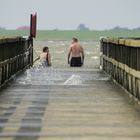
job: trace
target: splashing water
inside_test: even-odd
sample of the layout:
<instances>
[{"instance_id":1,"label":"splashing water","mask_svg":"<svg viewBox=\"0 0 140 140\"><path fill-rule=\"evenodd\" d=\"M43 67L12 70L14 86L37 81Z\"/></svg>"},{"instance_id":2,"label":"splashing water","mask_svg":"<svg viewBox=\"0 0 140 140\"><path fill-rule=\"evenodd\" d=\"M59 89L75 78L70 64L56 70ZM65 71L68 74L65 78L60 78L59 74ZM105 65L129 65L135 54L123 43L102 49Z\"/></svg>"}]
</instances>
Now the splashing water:
<instances>
[{"instance_id":1,"label":"splashing water","mask_svg":"<svg viewBox=\"0 0 140 140\"><path fill-rule=\"evenodd\" d=\"M71 75L64 83L64 85L81 85L83 81L81 77L79 76L81 75Z\"/></svg>"},{"instance_id":2,"label":"splashing water","mask_svg":"<svg viewBox=\"0 0 140 140\"><path fill-rule=\"evenodd\" d=\"M90 58L97 60L99 57L97 56L94 56Z\"/></svg>"},{"instance_id":3,"label":"splashing water","mask_svg":"<svg viewBox=\"0 0 140 140\"><path fill-rule=\"evenodd\" d=\"M27 69L24 74L20 77L16 79L16 83L22 85L85 85L88 83L89 85L89 81L95 81L99 80L102 81L106 81L110 80L110 77L107 75L101 74L97 72L92 72L92 71L88 73L81 69L75 71L68 68L66 69L62 68L58 69L51 67L47 67L42 65L41 66L39 62L38 64L33 66L31 69Z\"/></svg>"},{"instance_id":4,"label":"splashing water","mask_svg":"<svg viewBox=\"0 0 140 140\"><path fill-rule=\"evenodd\" d=\"M56 83L54 82L60 81L62 80L61 75L59 75L57 71L51 68L42 68L38 69L31 69L27 70L27 75L25 80L28 84L37 85L51 85Z\"/></svg>"},{"instance_id":5,"label":"splashing water","mask_svg":"<svg viewBox=\"0 0 140 140\"><path fill-rule=\"evenodd\" d=\"M26 70L22 76L16 80L18 84L25 85L25 84L36 85L53 85L57 83L62 80L62 76L60 75L59 71L51 67L47 67L42 65L41 66L39 62L37 65L33 65L35 66L31 68Z\"/></svg>"}]
</instances>

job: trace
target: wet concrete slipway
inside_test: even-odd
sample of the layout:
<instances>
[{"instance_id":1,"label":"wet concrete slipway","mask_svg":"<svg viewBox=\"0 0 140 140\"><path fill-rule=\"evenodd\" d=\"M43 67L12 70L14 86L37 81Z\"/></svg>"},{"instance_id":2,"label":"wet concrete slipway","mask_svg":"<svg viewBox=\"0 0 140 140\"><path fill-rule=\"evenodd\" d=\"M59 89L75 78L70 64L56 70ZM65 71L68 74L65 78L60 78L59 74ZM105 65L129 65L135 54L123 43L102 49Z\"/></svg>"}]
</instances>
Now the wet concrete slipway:
<instances>
[{"instance_id":1,"label":"wet concrete slipway","mask_svg":"<svg viewBox=\"0 0 140 140\"><path fill-rule=\"evenodd\" d=\"M81 68L71 68L68 66L58 65L53 59L54 66L49 68L39 67L36 65L32 68L27 70L23 73L15 78L5 87L1 89L0 100L0 140L113 140L140 140L140 113L135 108L122 89L112 82L112 79L107 75L99 70L97 65L95 65L93 58L98 58L98 56L90 56L86 49L86 60L85 65ZM99 59L96 60L99 66Z\"/></svg>"}]
</instances>

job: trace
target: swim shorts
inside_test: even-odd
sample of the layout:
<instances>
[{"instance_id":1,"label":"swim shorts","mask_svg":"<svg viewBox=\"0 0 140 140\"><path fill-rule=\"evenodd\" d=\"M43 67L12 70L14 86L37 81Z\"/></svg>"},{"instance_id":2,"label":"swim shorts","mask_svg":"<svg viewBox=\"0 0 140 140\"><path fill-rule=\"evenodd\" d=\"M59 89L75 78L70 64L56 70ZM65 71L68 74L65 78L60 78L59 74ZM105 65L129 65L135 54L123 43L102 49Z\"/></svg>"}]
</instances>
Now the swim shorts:
<instances>
[{"instance_id":1,"label":"swim shorts","mask_svg":"<svg viewBox=\"0 0 140 140\"><path fill-rule=\"evenodd\" d=\"M73 67L81 67L82 66L81 57L72 57L71 59L70 66Z\"/></svg>"}]
</instances>

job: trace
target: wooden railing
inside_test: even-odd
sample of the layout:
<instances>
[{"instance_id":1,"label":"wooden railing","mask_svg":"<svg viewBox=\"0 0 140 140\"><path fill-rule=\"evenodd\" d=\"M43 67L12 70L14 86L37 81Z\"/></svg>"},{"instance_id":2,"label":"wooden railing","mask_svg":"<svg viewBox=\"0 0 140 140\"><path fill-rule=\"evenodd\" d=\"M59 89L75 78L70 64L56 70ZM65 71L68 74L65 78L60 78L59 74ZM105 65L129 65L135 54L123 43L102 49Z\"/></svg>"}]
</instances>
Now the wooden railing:
<instances>
[{"instance_id":1,"label":"wooden railing","mask_svg":"<svg viewBox=\"0 0 140 140\"><path fill-rule=\"evenodd\" d=\"M136 100L140 100L140 40L139 38L127 39L120 38L116 39L110 38L101 38L100 42L101 48L101 66L102 70L103 70L112 76L117 82L118 83L132 95Z\"/></svg>"},{"instance_id":2,"label":"wooden railing","mask_svg":"<svg viewBox=\"0 0 140 140\"><path fill-rule=\"evenodd\" d=\"M0 39L0 86L1 86L8 81L11 77L13 75L27 67L32 65L33 61L33 45L32 38L16 37L12 38L4 38Z\"/></svg>"}]
</instances>

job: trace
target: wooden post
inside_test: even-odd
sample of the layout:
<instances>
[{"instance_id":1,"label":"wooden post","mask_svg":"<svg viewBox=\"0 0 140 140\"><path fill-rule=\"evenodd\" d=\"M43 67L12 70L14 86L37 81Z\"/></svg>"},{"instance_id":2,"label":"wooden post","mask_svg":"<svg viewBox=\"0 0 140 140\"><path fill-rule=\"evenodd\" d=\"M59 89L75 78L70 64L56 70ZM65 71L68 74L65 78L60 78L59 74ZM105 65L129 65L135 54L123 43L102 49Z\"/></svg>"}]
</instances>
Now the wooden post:
<instances>
[{"instance_id":1,"label":"wooden post","mask_svg":"<svg viewBox=\"0 0 140 140\"><path fill-rule=\"evenodd\" d=\"M102 69L103 70L109 74L122 86L134 96L134 97L139 99L140 101L140 63L140 39L134 39L136 38L130 39L121 39L123 38L119 39L103 38L101 40L101 45L100 43L102 50L101 60L103 60Z\"/></svg>"},{"instance_id":2,"label":"wooden post","mask_svg":"<svg viewBox=\"0 0 140 140\"><path fill-rule=\"evenodd\" d=\"M17 73L17 72L22 70L26 67L31 65L33 62L33 46L27 42L31 42L33 41L29 39L31 38L25 38L27 39L20 37L15 37L17 38L12 38L0 39L0 54L3 54L1 55L0 56L0 86L6 82L12 75ZM28 56L26 55L29 54L31 56L30 61L24 61L24 58Z\"/></svg>"}]
</instances>

